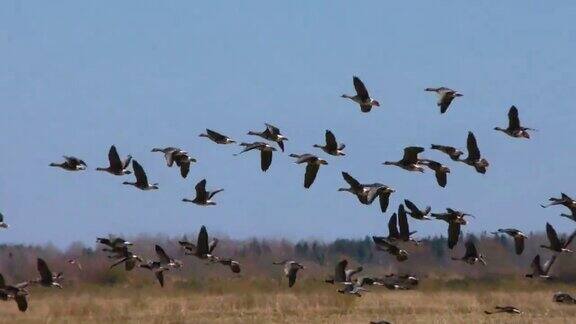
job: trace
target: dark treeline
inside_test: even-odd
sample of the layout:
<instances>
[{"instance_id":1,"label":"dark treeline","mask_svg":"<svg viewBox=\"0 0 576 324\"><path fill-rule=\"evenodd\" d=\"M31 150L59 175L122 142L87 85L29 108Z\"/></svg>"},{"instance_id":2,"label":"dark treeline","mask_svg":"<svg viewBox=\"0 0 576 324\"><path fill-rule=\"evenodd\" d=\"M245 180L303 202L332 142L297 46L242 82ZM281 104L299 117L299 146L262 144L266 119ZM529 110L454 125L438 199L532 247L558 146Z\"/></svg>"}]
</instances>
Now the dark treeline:
<instances>
[{"instance_id":1,"label":"dark treeline","mask_svg":"<svg viewBox=\"0 0 576 324\"><path fill-rule=\"evenodd\" d=\"M307 266L301 275L305 278L322 279L331 272L335 263L344 258L348 259L352 265L363 265L366 274L383 275L390 273L408 273L427 278L491 278L516 276L520 278L530 271L530 263L536 254L540 254L545 261L552 255L538 246L547 241L543 234L530 234L524 253L519 256L515 254L513 241L503 236L483 234L463 236L462 240L471 238L477 242L480 252L485 255L488 263L485 267L479 264L473 266L451 260L450 256L459 257L465 252L461 241L454 250L447 250L446 237L429 237L421 240L421 245L407 244L403 246L411 253L407 261L400 263L383 252L376 250L370 237L359 239L338 239L332 242L310 241L291 242L284 240L253 239L243 240L221 239L214 255L233 258L242 264L242 277L276 279L280 278L280 268L272 266L271 262L287 259L300 261ZM36 278L36 258L41 257L47 260L54 272L63 271L66 283L118 284L137 281L154 283L147 271L136 269L128 273L121 267L110 271L109 267L112 262L98 245L88 246L76 242L63 251L52 246L0 245L0 271L11 283ZM178 239L164 236L140 236L126 238L135 244L132 250L145 259L156 259L154 244L160 244L172 257L185 261L182 270L174 270L167 274L167 281L200 281L206 278L235 277L226 268L185 255L178 243ZM576 281L576 260L571 254L562 254L551 269L552 275L563 281ZM66 261L77 257L82 265L82 271ZM188 235L188 239L195 239L195 235Z\"/></svg>"}]
</instances>

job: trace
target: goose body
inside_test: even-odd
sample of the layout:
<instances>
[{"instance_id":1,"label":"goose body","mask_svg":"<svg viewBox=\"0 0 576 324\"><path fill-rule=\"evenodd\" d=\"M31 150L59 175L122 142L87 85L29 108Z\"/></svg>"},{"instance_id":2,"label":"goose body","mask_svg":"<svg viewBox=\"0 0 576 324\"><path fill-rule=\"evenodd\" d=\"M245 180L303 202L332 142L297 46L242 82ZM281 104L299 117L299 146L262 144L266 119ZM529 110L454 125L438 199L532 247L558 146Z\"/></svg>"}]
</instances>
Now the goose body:
<instances>
[{"instance_id":1,"label":"goose body","mask_svg":"<svg viewBox=\"0 0 576 324\"><path fill-rule=\"evenodd\" d=\"M447 174L450 173L450 169L446 166L436 161L431 160L427 159L423 159L421 160L420 160L422 164L426 166L430 169L435 172L435 175L438 185L443 188L447 185Z\"/></svg>"},{"instance_id":2,"label":"goose body","mask_svg":"<svg viewBox=\"0 0 576 324\"><path fill-rule=\"evenodd\" d=\"M206 129L206 133L203 133L198 136L203 137L205 137L209 139L215 143L223 145L237 143L229 137L212 130L208 129Z\"/></svg>"},{"instance_id":3,"label":"goose body","mask_svg":"<svg viewBox=\"0 0 576 324\"><path fill-rule=\"evenodd\" d=\"M86 170L87 166L85 162L82 160L73 156L64 156L62 157L66 160L64 162L60 163L51 163L50 166L53 167L59 167L65 170L70 171L77 171Z\"/></svg>"},{"instance_id":4,"label":"goose body","mask_svg":"<svg viewBox=\"0 0 576 324\"><path fill-rule=\"evenodd\" d=\"M372 204L375 199L378 198L380 206L382 212L385 213L389 204L390 195L396 191L392 188L380 183L364 184L359 183L356 179L346 172L342 172L342 175L345 181L349 184L350 188L339 188L338 191L344 191L349 192L355 195L361 204L368 205Z\"/></svg>"},{"instance_id":5,"label":"goose body","mask_svg":"<svg viewBox=\"0 0 576 324\"><path fill-rule=\"evenodd\" d=\"M153 272L155 276L161 287L165 286L164 285L164 272L170 270L170 269L162 264L162 263L163 262L150 260L145 263L141 264L139 264L139 267L142 268L147 269Z\"/></svg>"},{"instance_id":6,"label":"goose body","mask_svg":"<svg viewBox=\"0 0 576 324\"><path fill-rule=\"evenodd\" d=\"M31 282L39 284L44 287L50 287L63 288L58 281L62 278L62 272L55 275L51 272L46 262L42 258L37 258L37 269L40 275L40 278L32 281Z\"/></svg>"},{"instance_id":7,"label":"goose body","mask_svg":"<svg viewBox=\"0 0 576 324\"><path fill-rule=\"evenodd\" d=\"M97 171L104 171L114 175L120 176L124 175L131 174L131 171L127 170L128 166L129 166L132 159L130 155L123 161L121 161L116 149L116 148L113 144L110 149L108 154L109 166L105 168L101 167L96 168Z\"/></svg>"},{"instance_id":8,"label":"goose body","mask_svg":"<svg viewBox=\"0 0 576 324\"><path fill-rule=\"evenodd\" d=\"M405 170L410 171L424 172L424 169L417 154L424 152L424 148L420 147L406 147L404 150L404 154L402 159L398 161L387 161L382 164L386 165L390 165L397 166Z\"/></svg>"},{"instance_id":9,"label":"goose body","mask_svg":"<svg viewBox=\"0 0 576 324\"><path fill-rule=\"evenodd\" d=\"M441 114L445 113L448 109L454 98L463 96L456 91L449 88L443 87L437 88L426 88L425 91L435 92L438 96L437 105L440 109Z\"/></svg>"},{"instance_id":10,"label":"goose body","mask_svg":"<svg viewBox=\"0 0 576 324\"><path fill-rule=\"evenodd\" d=\"M353 81L354 87L356 91L356 95L352 95L354 96L344 94L340 97L349 99L353 101L359 105L362 112L366 113L370 112L373 107L379 107L380 103L376 100L370 97L367 89L362 81L358 77L354 76Z\"/></svg>"},{"instance_id":11,"label":"goose body","mask_svg":"<svg viewBox=\"0 0 576 324\"><path fill-rule=\"evenodd\" d=\"M213 253L218 243L218 239L213 239L210 243L208 240L208 235L206 227L202 226L200 230L198 235L196 244L194 244L185 240L179 241L180 246L182 247L187 255L192 255L200 259L205 260L205 259L212 260L214 259Z\"/></svg>"},{"instance_id":12,"label":"goose body","mask_svg":"<svg viewBox=\"0 0 576 324\"><path fill-rule=\"evenodd\" d=\"M304 269L305 267L299 263L295 261L294 261L284 260L286 261L277 262L273 262L274 265L283 265L284 267L284 275L288 278L289 282L289 288L293 287L296 281L298 271Z\"/></svg>"},{"instance_id":13,"label":"goose body","mask_svg":"<svg viewBox=\"0 0 576 324\"><path fill-rule=\"evenodd\" d=\"M249 131L248 134L249 135L259 136L260 137L270 141L276 142L282 151L283 153L284 151L284 144L283 142L288 140L288 138L281 134L280 129L277 127L267 123L265 124L266 128L265 130L261 132L253 131Z\"/></svg>"},{"instance_id":14,"label":"goose body","mask_svg":"<svg viewBox=\"0 0 576 324\"><path fill-rule=\"evenodd\" d=\"M466 225L467 223L465 216L474 216L460 211L458 211L450 208L446 208L447 212L445 213L431 213L431 216L436 219L443 220L448 223L448 239L447 243L449 249L453 249L454 246L456 246L459 240L462 225Z\"/></svg>"},{"instance_id":15,"label":"goose body","mask_svg":"<svg viewBox=\"0 0 576 324\"><path fill-rule=\"evenodd\" d=\"M495 306L494 310L492 311L485 311L485 314L491 315L492 314L502 313L515 314L521 314L521 311L517 308L513 306Z\"/></svg>"},{"instance_id":16,"label":"goose body","mask_svg":"<svg viewBox=\"0 0 576 324\"><path fill-rule=\"evenodd\" d=\"M551 279L552 277L548 274L550 269L552 265L555 261L557 256L553 255L551 259L543 265L542 265L540 256L538 253L534 258L530 265L532 272L528 274L525 275L525 277L530 278Z\"/></svg>"},{"instance_id":17,"label":"goose body","mask_svg":"<svg viewBox=\"0 0 576 324\"><path fill-rule=\"evenodd\" d=\"M348 263L347 259L343 259L335 265L334 275L325 280L325 282L333 284L338 283L353 282L353 276L359 273L363 270L362 266L352 269L347 269Z\"/></svg>"}]
</instances>

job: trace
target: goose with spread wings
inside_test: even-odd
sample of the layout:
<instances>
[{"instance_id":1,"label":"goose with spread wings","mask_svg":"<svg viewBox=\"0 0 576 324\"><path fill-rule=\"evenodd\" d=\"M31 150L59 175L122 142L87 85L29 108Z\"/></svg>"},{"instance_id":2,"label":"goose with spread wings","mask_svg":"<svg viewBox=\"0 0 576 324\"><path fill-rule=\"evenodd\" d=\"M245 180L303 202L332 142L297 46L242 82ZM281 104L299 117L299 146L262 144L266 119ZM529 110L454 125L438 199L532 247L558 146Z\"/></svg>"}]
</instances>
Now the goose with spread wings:
<instances>
[{"instance_id":1,"label":"goose with spread wings","mask_svg":"<svg viewBox=\"0 0 576 324\"><path fill-rule=\"evenodd\" d=\"M321 165L328 165L327 161L318 157L318 156L311 154L304 154L300 155L296 154L290 154L290 157L296 158L295 164L301 164L306 163L306 170L304 180L304 187L308 189L314 182Z\"/></svg>"},{"instance_id":2,"label":"goose with spread wings","mask_svg":"<svg viewBox=\"0 0 576 324\"><path fill-rule=\"evenodd\" d=\"M120 158L115 146L113 145L109 148L108 158L109 162L109 166L105 168L101 167L96 168L97 171L104 171L114 175L120 176L124 175L131 174L131 171L127 170L129 166L132 159L132 155L128 155L124 161L120 160Z\"/></svg>"},{"instance_id":3,"label":"goose with spread wings","mask_svg":"<svg viewBox=\"0 0 576 324\"><path fill-rule=\"evenodd\" d=\"M202 206L212 206L217 204L211 200L217 193L224 191L224 189L219 189L212 191L206 191L206 184L207 182L205 178L199 182L195 185L196 197L192 199L185 198L181 200L185 202L190 202Z\"/></svg>"},{"instance_id":4,"label":"goose with spread wings","mask_svg":"<svg viewBox=\"0 0 576 324\"><path fill-rule=\"evenodd\" d=\"M313 147L322 149L325 153L326 153L333 156L345 156L345 153L343 151L346 145L342 143L338 144L338 143L335 136L330 130L326 130L325 133L325 145L314 144Z\"/></svg>"},{"instance_id":5,"label":"goose with spread wings","mask_svg":"<svg viewBox=\"0 0 576 324\"><path fill-rule=\"evenodd\" d=\"M136 160L132 160L132 165L136 179L135 183L127 181L123 182L124 185L130 185L144 191L155 190L159 189L158 183L150 184L148 180L147 176L142 166Z\"/></svg>"},{"instance_id":6,"label":"goose with spread wings","mask_svg":"<svg viewBox=\"0 0 576 324\"><path fill-rule=\"evenodd\" d=\"M273 159L273 152L277 150L270 145L266 143L262 142L256 142L252 143L243 143L239 144L245 148L240 152L234 155L236 156L249 151L254 150L259 150L261 158L261 170L265 172L269 169Z\"/></svg>"},{"instance_id":7,"label":"goose with spread wings","mask_svg":"<svg viewBox=\"0 0 576 324\"><path fill-rule=\"evenodd\" d=\"M534 129L526 127L521 126L518 110L515 106L511 106L508 113L508 118L509 122L507 128L496 127L493 129L499 131L511 137L518 138L524 138L529 139L530 135L527 131L534 131Z\"/></svg>"},{"instance_id":8,"label":"goose with spread wings","mask_svg":"<svg viewBox=\"0 0 576 324\"><path fill-rule=\"evenodd\" d=\"M366 87L362 81L356 76L353 77L353 82L356 93L357 94L352 96L350 95L344 94L340 97L349 99L357 103L360 107L362 112L366 113L370 112L373 107L379 107L380 103L375 99L371 98Z\"/></svg>"},{"instance_id":9,"label":"goose with spread wings","mask_svg":"<svg viewBox=\"0 0 576 324\"><path fill-rule=\"evenodd\" d=\"M426 88L425 91L434 92L437 94L438 98L437 105L440 109L441 114L445 113L448 109L453 100L457 97L462 97L462 95L456 91L446 87L439 87L437 88Z\"/></svg>"},{"instance_id":10,"label":"goose with spread wings","mask_svg":"<svg viewBox=\"0 0 576 324\"><path fill-rule=\"evenodd\" d=\"M283 153L284 151L284 141L288 141L288 138L281 134L280 129L277 127L267 123L265 124L266 128L265 130L261 132L253 131L249 131L248 134L249 135L259 136L260 137L270 141L276 142L282 151Z\"/></svg>"}]
</instances>

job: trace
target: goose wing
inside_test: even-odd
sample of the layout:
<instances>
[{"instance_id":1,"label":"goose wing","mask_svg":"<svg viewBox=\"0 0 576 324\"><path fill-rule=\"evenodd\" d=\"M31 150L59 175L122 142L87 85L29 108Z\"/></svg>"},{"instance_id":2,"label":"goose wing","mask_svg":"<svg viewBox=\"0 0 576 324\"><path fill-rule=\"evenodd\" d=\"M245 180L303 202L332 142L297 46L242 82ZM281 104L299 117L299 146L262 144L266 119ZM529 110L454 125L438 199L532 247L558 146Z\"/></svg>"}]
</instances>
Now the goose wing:
<instances>
[{"instance_id":1,"label":"goose wing","mask_svg":"<svg viewBox=\"0 0 576 324\"><path fill-rule=\"evenodd\" d=\"M444 188L447 184L447 172L443 172L439 170L435 170L435 176L437 180L438 185Z\"/></svg>"},{"instance_id":2,"label":"goose wing","mask_svg":"<svg viewBox=\"0 0 576 324\"><path fill-rule=\"evenodd\" d=\"M524 238L520 236L516 236L514 237L515 247L515 251L517 255L521 255L524 250Z\"/></svg>"},{"instance_id":3,"label":"goose wing","mask_svg":"<svg viewBox=\"0 0 576 324\"><path fill-rule=\"evenodd\" d=\"M209 253L208 234L205 226L202 226L199 233L197 241L197 246L196 253L202 255L210 254Z\"/></svg>"},{"instance_id":4,"label":"goose wing","mask_svg":"<svg viewBox=\"0 0 576 324\"><path fill-rule=\"evenodd\" d=\"M391 193L387 192L381 192L379 195L379 202L382 213L385 213L389 205L389 201Z\"/></svg>"},{"instance_id":5,"label":"goose wing","mask_svg":"<svg viewBox=\"0 0 576 324\"><path fill-rule=\"evenodd\" d=\"M439 92L439 98L438 103L437 103L441 110L441 113L445 113L449 107L454 98L454 91L450 90L448 91L443 91Z\"/></svg>"},{"instance_id":6,"label":"goose wing","mask_svg":"<svg viewBox=\"0 0 576 324\"><path fill-rule=\"evenodd\" d=\"M453 247L457 245L459 239L460 233L460 224L452 222L449 222L448 229L448 245L449 249L453 249Z\"/></svg>"},{"instance_id":7,"label":"goose wing","mask_svg":"<svg viewBox=\"0 0 576 324\"><path fill-rule=\"evenodd\" d=\"M509 124L508 129L515 130L520 129L520 122L519 117L518 110L515 106L511 106L511 107L508 113Z\"/></svg>"},{"instance_id":8,"label":"goose wing","mask_svg":"<svg viewBox=\"0 0 576 324\"><path fill-rule=\"evenodd\" d=\"M538 276L544 274L544 272L541 265L541 259L539 254L537 254L534 258L530 265L532 270L532 274L535 276Z\"/></svg>"},{"instance_id":9,"label":"goose wing","mask_svg":"<svg viewBox=\"0 0 576 324\"><path fill-rule=\"evenodd\" d=\"M108 155L109 163L111 169L116 170L122 170L123 168L123 164L114 145L113 144L110 148Z\"/></svg>"},{"instance_id":10,"label":"goose wing","mask_svg":"<svg viewBox=\"0 0 576 324\"><path fill-rule=\"evenodd\" d=\"M338 145L335 136L330 130L326 130L325 134L326 148L326 149L330 151L334 151L338 149Z\"/></svg>"},{"instance_id":11,"label":"goose wing","mask_svg":"<svg viewBox=\"0 0 576 324\"><path fill-rule=\"evenodd\" d=\"M409 226L406 213L404 206L404 205L400 204L398 208L398 221L400 236L403 240L407 241L409 239L410 235Z\"/></svg>"},{"instance_id":12,"label":"goose wing","mask_svg":"<svg viewBox=\"0 0 576 324\"><path fill-rule=\"evenodd\" d=\"M546 229L547 237L549 241L551 248L557 251L561 249L562 248L561 243L555 230L549 223L546 223Z\"/></svg>"},{"instance_id":13,"label":"goose wing","mask_svg":"<svg viewBox=\"0 0 576 324\"><path fill-rule=\"evenodd\" d=\"M354 178L349 174L346 172L342 172L342 175L345 181L351 186L353 190L358 190L362 187L360 183Z\"/></svg>"},{"instance_id":14,"label":"goose wing","mask_svg":"<svg viewBox=\"0 0 576 324\"><path fill-rule=\"evenodd\" d=\"M208 129L206 129L207 135L211 138L216 141L224 141L228 138L227 137L215 131Z\"/></svg>"},{"instance_id":15,"label":"goose wing","mask_svg":"<svg viewBox=\"0 0 576 324\"><path fill-rule=\"evenodd\" d=\"M132 165L136 179L136 182L141 185L147 186L148 184L148 180L145 172L142 166L135 160L132 160Z\"/></svg>"},{"instance_id":16,"label":"goose wing","mask_svg":"<svg viewBox=\"0 0 576 324\"><path fill-rule=\"evenodd\" d=\"M53 282L53 276L45 260L38 258L37 261L37 269L41 277L42 282L49 283Z\"/></svg>"},{"instance_id":17,"label":"goose wing","mask_svg":"<svg viewBox=\"0 0 576 324\"><path fill-rule=\"evenodd\" d=\"M470 240L465 243L465 246L466 250L464 258L474 257L478 257L478 252L475 245L472 241L471 242Z\"/></svg>"},{"instance_id":18,"label":"goose wing","mask_svg":"<svg viewBox=\"0 0 576 324\"><path fill-rule=\"evenodd\" d=\"M17 304L19 311L24 312L27 310L28 306L28 304L27 299L25 294L17 293L14 295L14 299Z\"/></svg>"},{"instance_id":19,"label":"goose wing","mask_svg":"<svg viewBox=\"0 0 576 324\"><path fill-rule=\"evenodd\" d=\"M335 282L345 282L346 280L346 269L348 262L346 259L344 259L337 264L335 268L335 276L334 278Z\"/></svg>"},{"instance_id":20,"label":"goose wing","mask_svg":"<svg viewBox=\"0 0 576 324\"><path fill-rule=\"evenodd\" d=\"M196 199L203 201L206 201L208 198L208 194L206 190L206 179L204 179L202 180L196 184L195 188L196 194Z\"/></svg>"},{"instance_id":21,"label":"goose wing","mask_svg":"<svg viewBox=\"0 0 576 324\"><path fill-rule=\"evenodd\" d=\"M267 130L270 134L275 135L280 135L280 129L277 127L267 123L265 123Z\"/></svg>"},{"instance_id":22,"label":"goose wing","mask_svg":"<svg viewBox=\"0 0 576 324\"><path fill-rule=\"evenodd\" d=\"M318 171L320 167L318 164L308 163L306 167L305 177L304 182L304 187L306 188L310 188L310 187L313 183L317 175Z\"/></svg>"},{"instance_id":23,"label":"goose wing","mask_svg":"<svg viewBox=\"0 0 576 324\"><path fill-rule=\"evenodd\" d=\"M210 242L208 246L208 250L211 255L217 246L219 241L217 238L213 238Z\"/></svg>"},{"instance_id":24,"label":"goose wing","mask_svg":"<svg viewBox=\"0 0 576 324\"><path fill-rule=\"evenodd\" d=\"M261 151L261 170L263 171L267 171L272 163L273 155L272 151L262 150Z\"/></svg>"},{"instance_id":25,"label":"goose wing","mask_svg":"<svg viewBox=\"0 0 576 324\"><path fill-rule=\"evenodd\" d=\"M468 133L467 141L468 159L477 160L481 158L481 154L477 144L476 138L472 132Z\"/></svg>"},{"instance_id":26,"label":"goose wing","mask_svg":"<svg viewBox=\"0 0 576 324\"><path fill-rule=\"evenodd\" d=\"M155 251L162 265L163 264L167 264L171 262L171 258L170 258L162 247L158 245L155 245Z\"/></svg>"},{"instance_id":27,"label":"goose wing","mask_svg":"<svg viewBox=\"0 0 576 324\"><path fill-rule=\"evenodd\" d=\"M353 79L353 83L357 94L359 98L363 101L367 101L370 97L368 91L365 86L364 84L358 77L354 76Z\"/></svg>"},{"instance_id":28,"label":"goose wing","mask_svg":"<svg viewBox=\"0 0 576 324\"><path fill-rule=\"evenodd\" d=\"M297 276L298 268L294 267L290 267L290 268L288 271L289 287L291 287L295 284Z\"/></svg>"},{"instance_id":29,"label":"goose wing","mask_svg":"<svg viewBox=\"0 0 576 324\"><path fill-rule=\"evenodd\" d=\"M164 285L164 278L163 271L161 270L159 271L155 271L155 276L160 284L162 288Z\"/></svg>"},{"instance_id":30,"label":"goose wing","mask_svg":"<svg viewBox=\"0 0 576 324\"><path fill-rule=\"evenodd\" d=\"M400 238L400 233L398 230L397 219L397 215L395 212L390 218L388 224L389 235L387 235L391 238L396 238L396 239Z\"/></svg>"},{"instance_id":31,"label":"goose wing","mask_svg":"<svg viewBox=\"0 0 576 324\"><path fill-rule=\"evenodd\" d=\"M414 164L418 162L418 154L423 152L425 148L421 147L406 147L404 150L404 155L402 159L405 163Z\"/></svg>"}]
</instances>

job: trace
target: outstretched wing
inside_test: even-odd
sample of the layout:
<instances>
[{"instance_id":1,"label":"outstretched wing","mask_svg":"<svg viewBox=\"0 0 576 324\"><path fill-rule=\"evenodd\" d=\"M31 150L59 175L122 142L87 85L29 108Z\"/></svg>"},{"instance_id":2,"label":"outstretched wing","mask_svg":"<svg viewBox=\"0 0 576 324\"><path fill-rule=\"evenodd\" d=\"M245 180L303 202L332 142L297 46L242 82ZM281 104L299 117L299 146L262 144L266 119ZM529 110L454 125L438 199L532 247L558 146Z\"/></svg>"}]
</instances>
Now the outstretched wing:
<instances>
[{"instance_id":1,"label":"outstretched wing","mask_svg":"<svg viewBox=\"0 0 576 324\"><path fill-rule=\"evenodd\" d=\"M392 238L399 238L400 236L400 232L398 231L397 224L397 215L395 212L390 218L388 223L389 237Z\"/></svg>"},{"instance_id":2,"label":"outstretched wing","mask_svg":"<svg viewBox=\"0 0 576 324\"><path fill-rule=\"evenodd\" d=\"M155 251L162 265L163 264L167 264L171 262L171 260L162 247L158 245L155 245Z\"/></svg>"},{"instance_id":3,"label":"outstretched wing","mask_svg":"<svg viewBox=\"0 0 576 324\"><path fill-rule=\"evenodd\" d=\"M261 170L263 171L267 171L269 168L272 162L273 155L272 151L262 150L261 151Z\"/></svg>"},{"instance_id":4,"label":"outstretched wing","mask_svg":"<svg viewBox=\"0 0 576 324\"><path fill-rule=\"evenodd\" d=\"M196 184L195 188L196 192L196 198L202 201L207 200L208 198L208 194L206 190L206 179L204 179L202 180Z\"/></svg>"},{"instance_id":5,"label":"outstretched wing","mask_svg":"<svg viewBox=\"0 0 576 324\"><path fill-rule=\"evenodd\" d=\"M137 184L147 185L148 184L148 180L145 172L143 168L136 160L132 160L132 165L136 179Z\"/></svg>"},{"instance_id":6,"label":"outstretched wing","mask_svg":"<svg viewBox=\"0 0 576 324\"><path fill-rule=\"evenodd\" d=\"M39 258L37 260L37 269L40 275L43 282L51 282L53 281L53 277L51 272L47 264L43 259Z\"/></svg>"},{"instance_id":7,"label":"outstretched wing","mask_svg":"<svg viewBox=\"0 0 576 324\"><path fill-rule=\"evenodd\" d=\"M205 255L210 253L209 252L208 235L207 230L205 226L202 226L199 233L197 241L197 254Z\"/></svg>"},{"instance_id":8,"label":"outstretched wing","mask_svg":"<svg viewBox=\"0 0 576 324\"><path fill-rule=\"evenodd\" d=\"M514 106L511 106L511 107L508 113L509 124L508 128L514 130L516 130L520 128L520 122L518 113L518 109Z\"/></svg>"},{"instance_id":9,"label":"outstretched wing","mask_svg":"<svg viewBox=\"0 0 576 324\"><path fill-rule=\"evenodd\" d=\"M467 141L468 159L470 159L477 160L481 158L481 154L477 144L476 138L472 132L468 133Z\"/></svg>"},{"instance_id":10,"label":"outstretched wing","mask_svg":"<svg viewBox=\"0 0 576 324\"><path fill-rule=\"evenodd\" d=\"M448 231L448 245L449 249L453 249L457 244L459 239L460 233L460 224L452 222L449 222Z\"/></svg>"},{"instance_id":11,"label":"outstretched wing","mask_svg":"<svg viewBox=\"0 0 576 324\"><path fill-rule=\"evenodd\" d=\"M423 152L425 148L421 147L406 147L404 150L404 155L402 160L407 163L409 163L413 164L418 162L418 154Z\"/></svg>"},{"instance_id":12,"label":"outstretched wing","mask_svg":"<svg viewBox=\"0 0 576 324\"><path fill-rule=\"evenodd\" d=\"M557 233L553 227L548 223L546 223L546 229L547 237L552 248L556 250L562 249L561 248L561 246Z\"/></svg>"},{"instance_id":13,"label":"outstretched wing","mask_svg":"<svg viewBox=\"0 0 576 324\"><path fill-rule=\"evenodd\" d=\"M326 144L326 148L331 151L337 150L338 148L336 139L334 135L330 130L326 130L325 137Z\"/></svg>"},{"instance_id":14,"label":"outstretched wing","mask_svg":"<svg viewBox=\"0 0 576 324\"><path fill-rule=\"evenodd\" d=\"M122 161L121 161L115 146L113 144L110 148L108 155L109 162L110 166L113 170L123 170L123 166Z\"/></svg>"},{"instance_id":15,"label":"outstretched wing","mask_svg":"<svg viewBox=\"0 0 576 324\"><path fill-rule=\"evenodd\" d=\"M353 79L354 86L357 94L359 98L363 101L367 101L370 97L369 98L369 94L364 84L358 77L354 76Z\"/></svg>"},{"instance_id":16,"label":"outstretched wing","mask_svg":"<svg viewBox=\"0 0 576 324\"><path fill-rule=\"evenodd\" d=\"M360 188L361 186L361 184L354 178L349 174L346 172L342 172L342 175L345 181L355 190Z\"/></svg>"},{"instance_id":17,"label":"outstretched wing","mask_svg":"<svg viewBox=\"0 0 576 324\"><path fill-rule=\"evenodd\" d=\"M206 129L207 135L211 138L212 138L217 141L225 141L227 137L215 131L208 129Z\"/></svg>"},{"instance_id":18,"label":"outstretched wing","mask_svg":"<svg viewBox=\"0 0 576 324\"><path fill-rule=\"evenodd\" d=\"M306 167L305 177L304 182L304 187L306 188L310 188L310 187L313 183L317 175L320 166L317 164L308 163Z\"/></svg>"},{"instance_id":19,"label":"outstretched wing","mask_svg":"<svg viewBox=\"0 0 576 324\"><path fill-rule=\"evenodd\" d=\"M335 276L334 278L335 282L343 282L346 280L346 276L345 272L348 262L346 259L344 259L337 264L335 268Z\"/></svg>"}]
</instances>

